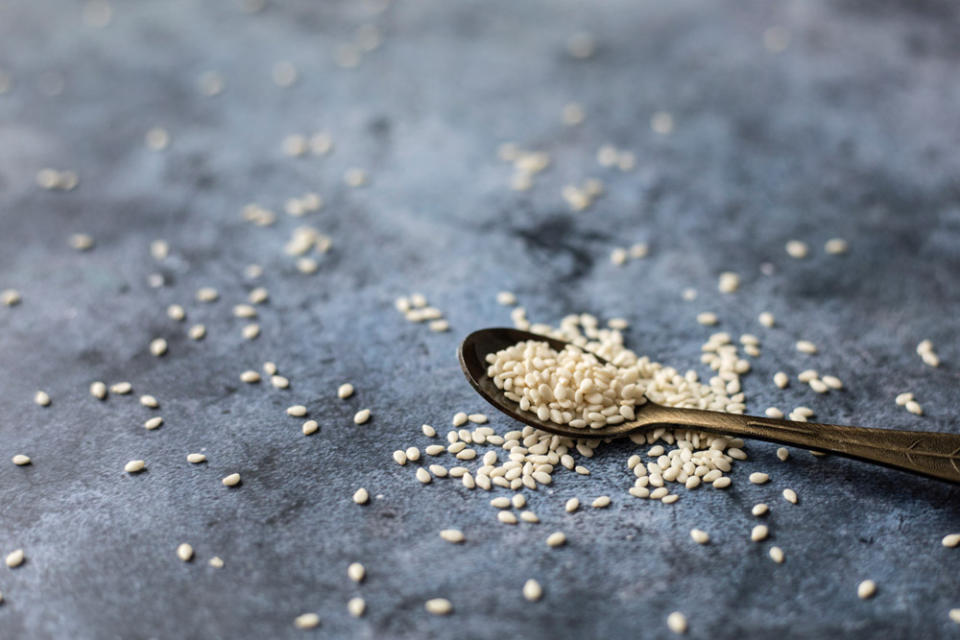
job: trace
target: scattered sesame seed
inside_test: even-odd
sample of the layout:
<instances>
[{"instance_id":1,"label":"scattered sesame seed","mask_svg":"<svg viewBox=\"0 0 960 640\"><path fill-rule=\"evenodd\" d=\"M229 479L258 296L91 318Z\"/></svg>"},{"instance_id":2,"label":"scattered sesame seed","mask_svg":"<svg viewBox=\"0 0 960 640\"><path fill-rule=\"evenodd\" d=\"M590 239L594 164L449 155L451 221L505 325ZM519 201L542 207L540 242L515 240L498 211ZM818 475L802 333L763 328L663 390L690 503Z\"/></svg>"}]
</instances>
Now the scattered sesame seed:
<instances>
[{"instance_id":1,"label":"scattered sesame seed","mask_svg":"<svg viewBox=\"0 0 960 640\"><path fill-rule=\"evenodd\" d=\"M572 513L576 511L579 507L580 503L578 498L574 497L566 501L565 506L565 511L568 513Z\"/></svg>"},{"instance_id":2,"label":"scattered sesame seed","mask_svg":"<svg viewBox=\"0 0 960 640\"><path fill-rule=\"evenodd\" d=\"M430 425L426 424L422 424L421 429L422 433L427 437L435 437L436 433L435 429Z\"/></svg>"},{"instance_id":3,"label":"scattered sesame seed","mask_svg":"<svg viewBox=\"0 0 960 640\"><path fill-rule=\"evenodd\" d=\"M723 293L733 293L739 288L740 280L738 274L731 272L724 272L720 274L718 284L718 290Z\"/></svg>"},{"instance_id":4,"label":"scattered sesame seed","mask_svg":"<svg viewBox=\"0 0 960 640\"><path fill-rule=\"evenodd\" d=\"M242 335L244 339L248 340L252 340L257 338L260 334L260 328L259 324L254 323L246 325L242 329Z\"/></svg>"},{"instance_id":5,"label":"scattered sesame seed","mask_svg":"<svg viewBox=\"0 0 960 640\"><path fill-rule=\"evenodd\" d=\"M315 433L319 430L319 426L316 420L309 420L304 422L302 426L302 433L305 435L311 435Z\"/></svg>"},{"instance_id":6,"label":"scattered sesame seed","mask_svg":"<svg viewBox=\"0 0 960 640\"><path fill-rule=\"evenodd\" d=\"M426 611L434 615L446 615L452 612L452 605L449 600L442 598L435 598L426 601L425 606Z\"/></svg>"},{"instance_id":7,"label":"scattered sesame seed","mask_svg":"<svg viewBox=\"0 0 960 640\"><path fill-rule=\"evenodd\" d=\"M187 543L182 543L176 548L176 553L179 559L184 562L189 562L193 559L194 551L191 545Z\"/></svg>"},{"instance_id":8,"label":"scattered sesame seed","mask_svg":"<svg viewBox=\"0 0 960 640\"><path fill-rule=\"evenodd\" d=\"M355 597L348 600L347 608L350 615L354 617L362 617L365 611L366 607L365 601L359 597Z\"/></svg>"},{"instance_id":9,"label":"scattered sesame seed","mask_svg":"<svg viewBox=\"0 0 960 640\"><path fill-rule=\"evenodd\" d=\"M131 460L125 464L124 469L125 472L133 474L134 473L138 473L142 471L146 468L145 462L142 460Z\"/></svg>"},{"instance_id":10,"label":"scattered sesame seed","mask_svg":"<svg viewBox=\"0 0 960 640\"><path fill-rule=\"evenodd\" d=\"M187 455L187 461L192 464L198 464L202 463L206 461L206 456L201 453L191 453Z\"/></svg>"},{"instance_id":11,"label":"scattered sesame seed","mask_svg":"<svg viewBox=\"0 0 960 640\"><path fill-rule=\"evenodd\" d=\"M354 389L353 385L349 383L346 383L339 386L337 392L338 398L343 399L349 398L354 393Z\"/></svg>"},{"instance_id":12,"label":"scattered sesame seed","mask_svg":"<svg viewBox=\"0 0 960 640\"><path fill-rule=\"evenodd\" d=\"M48 407L51 403L51 398L46 392L42 391L37 391L34 397L34 402L38 405L42 407Z\"/></svg>"},{"instance_id":13,"label":"scattered sesame seed","mask_svg":"<svg viewBox=\"0 0 960 640\"><path fill-rule=\"evenodd\" d=\"M758 315L758 320L760 324L766 327L773 327L775 323L775 318L773 314L769 312L763 312Z\"/></svg>"},{"instance_id":14,"label":"scattered sesame seed","mask_svg":"<svg viewBox=\"0 0 960 640\"><path fill-rule=\"evenodd\" d=\"M816 354L818 350L815 344L809 341L805 340L801 340L796 343L796 347L797 351L807 354Z\"/></svg>"},{"instance_id":15,"label":"scattered sesame seed","mask_svg":"<svg viewBox=\"0 0 960 640\"><path fill-rule=\"evenodd\" d=\"M687 631L688 625L686 618L682 612L674 611L667 616L667 625L670 631L676 634L683 634Z\"/></svg>"},{"instance_id":16,"label":"scattered sesame seed","mask_svg":"<svg viewBox=\"0 0 960 640\"><path fill-rule=\"evenodd\" d=\"M415 475L417 480L423 484L429 484L432 480L430 473L424 468L420 467L416 471Z\"/></svg>"},{"instance_id":17,"label":"scattered sesame seed","mask_svg":"<svg viewBox=\"0 0 960 640\"><path fill-rule=\"evenodd\" d=\"M222 559L217 556L213 556L208 562L209 566L213 567L218 569L223 567L224 563Z\"/></svg>"},{"instance_id":18,"label":"scattered sesame seed","mask_svg":"<svg viewBox=\"0 0 960 640\"><path fill-rule=\"evenodd\" d=\"M911 413L917 415L923 415L923 410L920 404L913 400L906 402L905 406L906 410Z\"/></svg>"},{"instance_id":19,"label":"scattered sesame seed","mask_svg":"<svg viewBox=\"0 0 960 640\"><path fill-rule=\"evenodd\" d=\"M762 516L768 513L769 509L765 503L759 503L754 506L751 510L752 515L758 517Z\"/></svg>"},{"instance_id":20,"label":"scattered sesame seed","mask_svg":"<svg viewBox=\"0 0 960 640\"><path fill-rule=\"evenodd\" d=\"M159 408L159 403L155 397L151 395L142 395L140 398L140 404L148 408Z\"/></svg>"},{"instance_id":21,"label":"scattered sesame seed","mask_svg":"<svg viewBox=\"0 0 960 640\"><path fill-rule=\"evenodd\" d=\"M346 171L344 175L344 181L349 187L356 188L366 185L368 181L368 175L363 169L357 168L351 168Z\"/></svg>"},{"instance_id":22,"label":"scattered sesame seed","mask_svg":"<svg viewBox=\"0 0 960 640\"><path fill-rule=\"evenodd\" d=\"M712 482L712 486L717 489L724 489L730 486L731 482L732 482L730 478L725 476L721 476Z\"/></svg>"},{"instance_id":23,"label":"scattered sesame seed","mask_svg":"<svg viewBox=\"0 0 960 640\"><path fill-rule=\"evenodd\" d=\"M827 240L824 247L826 253L834 255L842 254L846 253L848 249L848 245L847 241L841 238L832 238Z\"/></svg>"},{"instance_id":24,"label":"scattered sesame seed","mask_svg":"<svg viewBox=\"0 0 960 640\"><path fill-rule=\"evenodd\" d=\"M11 307L20 303L22 299L20 293L13 289L5 289L0 292L0 302L6 306Z\"/></svg>"},{"instance_id":25,"label":"scattered sesame seed","mask_svg":"<svg viewBox=\"0 0 960 640\"><path fill-rule=\"evenodd\" d=\"M369 501L369 492L364 488L359 488L353 495L353 500L356 504L361 505L367 504Z\"/></svg>"},{"instance_id":26,"label":"scattered sesame seed","mask_svg":"<svg viewBox=\"0 0 960 640\"><path fill-rule=\"evenodd\" d=\"M949 611L948 614L949 619L954 622L960 624L960 608L954 608Z\"/></svg>"},{"instance_id":27,"label":"scattered sesame seed","mask_svg":"<svg viewBox=\"0 0 960 640\"><path fill-rule=\"evenodd\" d=\"M609 506L611 502L610 496L600 496L593 501L591 505L594 508L605 508Z\"/></svg>"},{"instance_id":28,"label":"scattered sesame seed","mask_svg":"<svg viewBox=\"0 0 960 640\"><path fill-rule=\"evenodd\" d=\"M287 389L290 385L289 381L286 377L278 375L272 375L270 380L273 386L278 389Z\"/></svg>"},{"instance_id":29,"label":"scattered sesame seed","mask_svg":"<svg viewBox=\"0 0 960 640\"><path fill-rule=\"evenodd\" d=\"M261 380L261 376L257 371L251 370L246 370L241 374L240 378L242 382L252 384L257 383Z\"/></svg>"},{"instance_id":30,"label":"scattered sesame seed","mask_svg":"<svg viewBox=\"0 0 960 640\"><path fill-rule=\"evenodd\" d=\"M769 481L769 475L765 473L759 472L754 472L749 475L749 481L754 484L764 484Z\"/></svg>"},{"instance_id":31,"label":"scattered sesame seed","mask_svg":"<svg viewBox=\"0 0 960 640\"><path fill-rule=\"evenodd\" d=\"M534 602L539 600L542 596L543 591L541 586L535 579L528 579L523 586L522 591L523 596L527 601Z\"/></svg>"},{"instance_id":32,"label":"scattered sesame seed","mask_svg":"<svg viewBox=\"0 0 960 640\"><path fill-rule=\"evenodd\" d=\"M178 321L182 321L185 319L186 315L184 308L178 304L172 304L167 307L166 313L168 317L173 320Z\"/></svg>"},{"instance_id":33,"label":"scattered sesame seed","mask_svg":"<svg viewBox=\"0 0 960 640\"><path fill-rule=\"evenodd\" d=\"M120 382L114 384L110 386L110 392L119 395L126 395L130 393L133 389L131 383L127 382Z\"/></svg>"},{"instance_id":34,"label":"scattered sesame seed","mask_svg":"<svg viewBox=\"0 0 960 640\"><path fill-rule=\"evenodd\" d=\"M952 548L957 547L960 543L960 534L956 533L946 535L942 540L942 545L945 547Z\"/></svg>"},{"instance_id":35,"label":"scattered sesame seed","mask_svg":"<svg viewBox=\"0 0 960 640\"><path fill-rule=\"evenodd\" d=\"M320 622L319 616L315 613L305 613L298 616L294 620L294 625L297 629L301 629L303 630L316 628Z\"/></svg>"},{"instance_id":36,"label":"scattered sesame seed","mask_svg":"<svg viewBox=\"0 0 960 640\"><path fill-rule=\"evenodd\" d=\"M788 488L783 490L782 494L785 500L793 504L797 504L798 500L798 496L794 490Z\"/></svg>"},{"instance_id":37,"label":"scattered sesame seed","mask_svg":"<svg viewBox=\"0 0 960 640\"><path fill-rule=\"evenodd\" d=\"M5 556L5 563L7 567L12 568L18 567L25 561L25 555L23 549L17 549Z\"/></svg>"},{"instance_id":38,"label":"scattered sesame seed","mask_svg":"<svg viewBox=\"0 0 960 640\"><path fill-rule=\"evenodd\" d=\"M551 547L556 547L564 545L566 542L566 537L564 533L558 531L549 535L546 540L547 545Z\"/></svg>"},{"instance_id":39,"label":"scattered sesame seed","mask_svg":"<svg viewBox=\"0 0 960 640\"><path fill-rule=\"evenodd\" d=\"M206 330L205 325L201 324L196 324L191 327L188 331L188 337L193 340L197 341L203 339L206 334Z\"/></svg>"},{"instance_id":40,"label":"scattered sesame seed","mask_svg":"<svg viewBox=\"0 0 960 640\"><path fill-rule=\"evenodd\" d=\"M808 246L804 242L797 240L791 240L786 243L785 249L789 256L797 259L801 259L806 257L808 253Z\"/></svg>"},{"instance_id":41,"label":"scattered sesame seed","mask_svg":"<svg viewBox=\"0 0 960 640\"><path fill-rule=\"evenodd\" d=\"M774 374L773 381L776 386L782 389L787 387L789 383L789 378L786 373L781 371Z\"/></svg>"},{"instance_id":42,"label":"scattered sesame seed","mask_svg":"<svg viewBox=\"0 0 960 640\"><path fill-rule=\"evenodd\" d=\"M269 298L269 293L267 289L263 287L257 287L250 292L248 296L248 300L253 304L262 304L266 302Z\"/></svg>"},{"instance_id":43,"label":"scattered sesame seed","mask_svg":"<svg viewBox=\"0 0 960 640\"><path fill-rule=\"evenodd\" d=\"M874 581L870 580L864 580L857 586L857 594L859 598L864 600L873 597L876 592L876 585Z\"/></svg>"},{"instance_id":44,"label":"scattered sesame seed","mask_svg":"<svg viewBox=\"0 0 960 640\"><path fill-rule=\"evenodd\" d=\"M454 427L458 427L464 424L468 421L468 417L466 413L462 412L457 412L454 416L452 420L452 424Z\"/></svg>"},{"instance_id":45,"label":"scattered sesame seed","mask_svg":"<svg viewBox=\"0 0 960 640\"><path fill-rule=\"evenodd\" d=\"M170 140L170 136L167 130L161 127L153 127L147 131L145 138L145 142L148 148L155 151L160 151L165 149L169 146Z\"/></svg>"},{"instance_id":46,"label":"scattered sesame seed","mask_svg":"<svg viewBox=\"0 0 960 640\"><path fill-rule=\"evenodd\" d=\"M365 577L365 568L360 562L354 562L349 565L347 569L347 574L350 580L356 583L359 583L363 581Z\"/></svg>"},{"instance_id":47,"label":"scattered sesame seed","mask_svg":"<svg viewBox=\"0 0 960 640\"><path fill-rule=\"evenodd\" d=\"M195 299L200 302L208 303L216 301L218 299L219 295L218 291L214 288L210 287L202 287L195 292Z\"/></svg>"},{"instance_id":48,"label":"scattered sesame seed","mask_svg":"<svg viewBox=\"0 0 960 640\"><path fill-rule=\"evenodd\" d=\"M371 415L370 409L362 409L355 414L353 420L355 424L360 425L366 423L370 419Z\"/></svg>"},{"instance_id":49,"label":"scattered sesame seed","mask_svg":"<svg viewBox=\"0 0 960 640\"><path fill-rule=\"evenodd\" d=\"M697 543L702 545L708 543L710 539L708 533L702 530L694 528L690 532L691 538Z\"/></svg>"},{"instance_id":50,"label":"scattered sesame seed","mask_svg":"<svg viewBox=\"0 0 960 640\"><path fill-rule=\"evenodd\" d=\"M496 515L499 521L504 524L517 524L518 521L516 516L512 512L508 511L501 511Z\"/></svg>"},{"instance_id":51,"label":"scattered sesame seed","mask_svg":"<svg viewBox=\"0 0 960 640\"><path fill-rule=\"evenodd\" d=\"M777 448L776 455L780 461L786 461L789 457L789 453L788 449L784 447Z\"/></svg>"},{"instance_id":52,"label":"scattered sesame seed","mask_svg":"<svg viewBox=\"0 0 960 640\"><path fill-rule=\"evenodd\" d=\"M157 261L161 261L168 257L170 248L168 243L164 240L158 239L151 242L150 249L151 256Z\"/></svg>"},{"instance_id":53,"label":"scattered sesame seed","mask_svg":"<svg viewBox=\"0 0 960 640\"><path fill-rule=\"evenodd\" d=\"M767 526L761 524L755 526L752 528L750 537L752 541L757 542L761 541L767 538L769 530Z\"/></svg>"},{"instance_id":54,"label":"scattered sesame seed","mask_svg":"<svg viewBox=\"0 0 960 640\"><path fill-rule=\"evenodd\" d=\"M14 465L21 466L30 465L31 461L30 457L22 454L17 454L12 457L12 461Z\"/></svg>"},{"instance_id":55,"label":"scattered sesame seed","mask_svg":"<svg viewBox=\"0 0 960 640\"><path fill-rule=\"evenodd\" d=\"M768 407L764 412L767 417L774 418L778 419L783 418L783 412L775 407Z\"/></svg>"},{"instance_id":56,"label":"scattered sesame seed","mask_svg":"<svg viewBox=\"0 0 960 640\"><path fill-rule=\"evenodd\" d=\"M233 487L237 486L240 482L240 473L233 473L223 478L221 481L223 485L229 487Z\"/></svg>"},{"instance_id":57,"label":"scattered sesame seed","mask_svg":"<svg viewBox=\"0 0 960 640\"><path fill-rule=\"evenodd\" d=\"M502 291L497 294L496 299L498 303L503 306L514 306L517 302L516 295L508 291Z\"/></svg>"},{"instance_id":58,"label":"scattered sesame seed","mask_svg":"<svg viewBox=\"0 0 960 640\"><path fill-rule=\"evenodd\" d=\"M147 420L144 424L144 428L148 430L154 430L160 427L164 422L162 417L157 416Z\"/></svg>"},{"instance_id":59,"label":"scattered sesame seed","mask_svg":"<svg viewBox=\"0 0 960 640\"><path fill-rule=\"evenodd\" d=\"M784 552L780 547L776 546L772 546L769 551L769 556L775 563L780 564L784 562Z\"/></svg>"},{"instance_id":60,"label":"scattered sesame seed","mask_svg":"<svg viewBox=\"0 0 960 640\"><path fill-rule=\"evenodd\" d=\"M162 338L157 338L150 342L149 349L151 354L157 357L162 356L167 353L168 346L166 340Z\"/></svg>"},{"instance_id":61,"label":"scattered sesame seed","mask_svg":"<svg viewBox=\"0 0 960 640\"><path fill-rule=\"evenodd\" d=\"M307 408L303 405L294 405L287 408L286 412L289 416L296 417L304 417L307 413Z\"/></svg>"},{"instance_id":62,"label":"scattered sesame seed","mask_svg":"<svg viewBox=\"0 0 960 640\"><path fill-rule=\"evenodd\" d=\"M824 375L821 379L826 386L832 389L837 390L843 389L843 385L842 381L838 378L834 376L830 375Z\"/></svg>"},{"instance_id":63,"label":"scattered sesame seed","mask_svg":"<svg viewBox=\"0 0 960 640\"><path fill-rule=\"evenodd\" d=\"M440 537L444 540L451 543L462 543L465 539L464 533L457 529L445 529L440 531Z\"/></svg>"},{"instance_id":64,"label":"scattered sesame seed","mask_svg":"<svg viewBox=\"0 0 960 640\"><path fill-rule=\"evenodd\" d=\"M82 233L71 234L68 240L69 246L75 250L80 251L86 251L92 249L94 246L95 242L92 236Z\"/></svg>"}]
</instances>

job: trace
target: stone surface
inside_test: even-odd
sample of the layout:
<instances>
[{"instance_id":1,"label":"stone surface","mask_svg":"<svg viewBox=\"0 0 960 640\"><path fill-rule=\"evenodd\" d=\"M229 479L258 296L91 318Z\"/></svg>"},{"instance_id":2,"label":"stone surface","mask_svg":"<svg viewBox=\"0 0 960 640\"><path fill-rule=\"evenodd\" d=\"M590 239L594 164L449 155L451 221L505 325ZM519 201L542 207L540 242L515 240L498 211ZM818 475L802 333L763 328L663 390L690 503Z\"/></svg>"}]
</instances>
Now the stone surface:
<instances>
[{"instance_id":1,"label":"stone surface","mask_svg":"<svg viewBox=\"0 0 960 640\"><path fill-rule=\"evenodd\" d=\"M0 67L11 81L0 101L0 288L19 288L24 302L0 313L0 552L25 549L25 565L0 571L0 636L12 638L608 638L665 637L668 612L686 612L690 638L799 637L933 637L953 635L959 553L939 545L942 535L960 530L956 487L803 450L780 463L771 444L750 443L729 490L698 489L671 506L630 498L629 444L613 443L588 462L591 477L557 473L550 489L525 493L542 524L500 525L485 493L444 479L423 487L390 457L396 448L430 443L418 430L425 421L444 434L454 411L489 411L498 431L516 426L493 415L463 380L453 354L459 338L476 328L510 322L495 292L514 290L534 321L556 322L570 311L629 318L629 346L668 365L701 371L699 346L713 330L696 324L696 312L716 311L722 331L757 333L764 347L745 383L749 411L809 405L827 422L955 431L959 394L955 319L960 313L960 207L957 200L958 10L951 2L737 2L395 2L381 12L367 2L270 2L262 13L244 14L234 2L119 2L106 29L85 25L77 2L0 1ZM525 194L509 190L510 168L495 157L503 140L552 154L552 164ZM299 224L314 224L335 243L314 275L300 274L281 246ZM405 321L392 308L393 297L419 290L447 314L453 330L441 335ZM230 310L257 283L270 288L259 339L247 342ZM848 389L820 397L795 382L780 392L770 377L811 367L842 377ZM384 44L351 70L337 67L337 52L364 23L381 27ZM286 158L282 138L326 129L336 142L329 157ZM562 186L589 177L603 178L607 193L588 211L573 214L560 196ZM271 359L292 382L288 391L240 383L240 373ZM606 141L637 153L637 169L626 173L597 166L596 149ZM77 170L81 184L72 192L40 190L34 176L43 167ZM321 193L327 206L298 220L283 213L284 200L310 191ZM87 391L92 380L133 382L134 395L98 402ZM750 543L751 505L770 503L770 540ZM596 56L578 61L565 52L567 39L580 30L595 35ZM608 253L637 241L650 242L650 257L615 268ZM274 227L254 228L240 214L249 201L278 211ZM610 509L563 513L565 499L613 495ZM296 85L282 90L270 81L273 64L286 59L300 71ZM308 438L284 409L304 403L321 430ZM199 76L210 69L222 73L227 88L216 98L198 92ZM938 370L923 365L913 348L930 337L944 362ZM914 391L926 414L915 418L892 402L904 390ZM588 117L578 128L561 124L562 106L582 102ZM166 151L148 150L143 136L157 125L172 135ZM743 278L737 294L717 293L717 274L730 269ZM425 614L424 601L449 597L456 611L443 618ZM650 131L656 111L672 112L676 129L667 136ZM811 257L794 261L782 249L791 237L810 243ZM368 187L349 189L342 180L350 166L369 171ZM825 255L822 243L834 235L850 240L847 256ZM544 599L532 605L520 596L529 577L543 584ZM77 253L66 242L77 231L93 235L95 249ZM313 632L294 629L294 617L314 610L322 622ZM171 257L157 263L148 250L156 237L170 241ZM464 530L468 542L453 547L437 534L450 526ZM358 594L368 602L363 619L349 617L345 603ZM860 602L856 584L869 577L879 585L876 597ZM357 586L345 574L354 560L367 565L367 580ZM792 347L800 337L817 343L821 354L801 357ZM188 310L185 324L168 320L164 308L175 301ZM567 546L548 550L544 539L555 529L567 533ZM194 291L217 286L219 302L197 304ZM133 476L121 470L129 459L145 459L148 470ZM357 427L350 418L363 406L374 410L371 422ZM51 394L53 406L40 409L31 399L40 387ZM255 284L241 274L254 261L266 271ZM166 337L169 354L151 357L148 344ZM374 496L366 507L350 500L361 485ZM690 541L693 526L710 532L709 546ZM763 309L777 314L773 330L755 322ZM196 549L192 563L176 559L182 541ZM196 321L208 327L202 342L185 336ZM137 404L141 392L158 397L158 411ZM348 401L335 396L344 380L358 388ZM748 484L752 470L770 473L768 485ZM767 558L771 544L785 549L783 566ZM242 485L228 490L219 479L239 471ZM785 51L776 49L779 24L790 34ZM801 496L795 507L779 496L788 486ZM31 456L30 467L8 463L16 452ZM154 414L165 419L155 432L141 425ZM187 464L189 452L205 452L207 463ZM166 286L148 287L151 273L164 274ZM686 286L699 290L696 302L680 299Z\"/></svg>"}]
</instances>

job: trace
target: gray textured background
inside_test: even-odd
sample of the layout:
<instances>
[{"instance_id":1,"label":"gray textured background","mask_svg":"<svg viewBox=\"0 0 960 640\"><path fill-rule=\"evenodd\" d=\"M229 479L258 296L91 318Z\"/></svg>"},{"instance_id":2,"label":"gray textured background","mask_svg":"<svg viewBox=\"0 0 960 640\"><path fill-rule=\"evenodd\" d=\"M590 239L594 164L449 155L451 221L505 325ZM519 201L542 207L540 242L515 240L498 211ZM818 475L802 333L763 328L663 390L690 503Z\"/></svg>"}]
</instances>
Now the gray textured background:
<instances>
[{"instance_id":1,"label":"gray textured background","mask_svg":"<svg viewBox=\"0 0 960 640\"><path fill-rule=\"evenodd\" d=\"M29 559L19 570L0 569L0 638L626 638L667 636L666 613L686 611L692 637L955 637L947 611L960 605L958 551L941 548L940 537L960 528L956 487L801 450L781 464L770 445L752 442L729 490L685 492L673 507L629 498L628 445L606 446L588 478L558 473L553 488L527 495L542 525L500 526L485 494L446 480L422 487L389 457L395 447L429 444L418 432L422 421L444 430L455 410L488 410L461 377L454 355L458 339L474 328L508 323L508 311L493 302L497 290L514 289L534 320L552 322L578 310L629 318L629 345L669 365L699 369L699 346L711 331L694 323L697 311L716 310L723 330L760 334L764 352L745 381L749 410L810 404L824 421L954 431L959 394L955 319L960 309L958 8L948 0L739 2L397 1L381 14L362 2L276 2L252 16L227 1L119 2L108 29L84 26L78 1L2 0L0 4L0 65L14 81L0 101L0 286L21 289L23 304L0 313L0 552L23 546ZM320 191L328 205L305 219L331 235L335 246L312 277L298 273L280 247L299 221L283 214L268 230L241 221L240 209L252 200L280 211L285 198ZM553 165L527 194L508 190L510 168L496 160L497 143L507 140L552 153ZM246 343L229 311L253 285L240 274L247 263L263 263L272 301L261 309L262 337ZM446 312L454 330L441 336L406 322L391 308L394 296L418 290ZM130 397L97 402L86 391L94 379L123 380L160 399L165 426L149 433L140 426L152 413ZM335 49L369 22L382 28L385 44L351 71L336 66ZM820 397L798 383L780 392L769 376L810 367L842 377L848 390ZM337 150L327 158L282 156L282 137L323 128L333 133ZM591 176L604 178L608 193L587 212L572 215L559 195L562 185ZM289 391L240 384L239 372L270 359L293 381ZM605 141L638 153L638 168L630 174L598 167L594 151ZM43 192L33 177L44 166L76 169L82 182L74 192ZM763 499L772 505L770 543L749 543L750 506ZM163 312L172 301L187 305L188 322L206 322L208 339L195 344ZM611 247L649 240L652 255L618 270L607 261ZM582 29L598 38L595 58L577 61L565 53L566 39ZM306 403L322 430L308 439L282 410L295 402ZM566 497L614 496L608 510L563 514ZM269 71L278 60L293 60L302 76L290 90L274 87ZM210 68L226 76L227 91L212 99L197 92L197 77ZM762 33L775 24L790 29L790 46L780 55L764 49ZM925 368L913 350L922 338L933 339L945 365ZM144 147L144 132L165 125L174 141L163 154ZM559 123L563 103L584 103L588 120L574 129ZM914 390L927 413L920 419L893 405L893 396ZM425 614L423 600L449 596L457 611L446 619ZM676 131L659 137L647 124L657 109L674 113ZM727 269L742 274L740 293L717 294L716 275ZM370 187L348 190L341 175L351 165L370 171ZM68 234L94 234L98 247L82 255L66 247ZM812 257L796 262L782 251L790 237L810 242ZM546 596L533 606L519 597L528 577L540 580ZM292 629L294 616L318 611L323 625L310 633ZM825 256L821 243L836 235L851 241L847 256ZM174 254L160 265L147 252L154 238L170 240ZM193 303L193 290L212 283L222 294L216 305ZM344 603L358 593L369 603L364 619L349 619ZM364 585L349 583L344 568L357 559L369 568ZM855 585L868 576L880 585L875 599L859 602ZM801 336L821 345L821 356L798 356L791 345ZM383 497L361 509L349 497L360 485ZM436 531L462 527L470 543L449 546ZM150 357L146 345L158 335L171 342L166 358ZM198 561L184 565L173 552L183 540L194 544ZM568 533L567 547L548 551L543 539L557 528ZM132 478L120 470L132 458L145 458L150 471ZM335 399L335 386L349 379L359 390L348 402ZM754 320L762 309L776 313L779 327L766 331ZM38 387L51 392L54 406L42 410L30 401ZM694 526L710 531L713 543L697 547L687 535ZM376 416L362 428L349 420L364 405ZM237 470L243 487L227 491L218 479ZM202 448L210 462L191 467L183 456ZM745 482L755 469L772 474L766 487ZM783 566L766 557L771 543L786 550ZM24 469L5 461L21 451L35 460ZM788 485L802 496L796 507L778 497ZM147 287L152 272L165 273L166 288ZM58 96L42 90L56 76L64 83ZM694 303L680 299L685 286L700 290ZM218 571L205 564L213 554L227 563Z\"/></svg>"}]
</instances>

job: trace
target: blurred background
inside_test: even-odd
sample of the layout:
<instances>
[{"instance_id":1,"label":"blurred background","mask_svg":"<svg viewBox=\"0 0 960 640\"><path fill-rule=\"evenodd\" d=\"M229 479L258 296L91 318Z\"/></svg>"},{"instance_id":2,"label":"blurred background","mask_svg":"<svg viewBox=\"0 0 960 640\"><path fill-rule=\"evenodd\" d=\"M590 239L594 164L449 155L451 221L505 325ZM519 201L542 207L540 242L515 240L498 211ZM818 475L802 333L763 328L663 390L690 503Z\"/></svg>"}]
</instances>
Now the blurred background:
<instances>
[{"instance_id":1,"label":"blurred background","mask_svg":"<svg viewBox=\"0 0 960 640\"><path fill-rule=\"evenodd\" d=\"M799 452L785 466L769 444L752 443L729 492L691 493L670 507L629 498L628 442L591 461L592 478L566 478L529 499L545 524L512 528L496 524L485 494L438 482L424 488L389 458L392 450L423 443L421 422L444 432L454 411L488 411L463 380L453 354L460 338L478 327L511 324L496 292L514 291L532 321L555 324L569 312L629 319L628 347L670 366L700 369L700 345L715 330L759 333L765 350L744 384L749 412L804 404L826 422L955 431L959 394L955 319L960 312L959 6L949 1L749 0L734 3L625 1L237 0L0 0L0 290L16 290L20 304L0 307L0 448L32 456L29 469L0 464L0 551L24 547L29 562L15 571L0 570L0 636L14 638L330 638L665 637L668 612L685 611L691 637L942 637L955 632L957 558L938 541L960 525L956 488L892 471ZM788 555L780 566L748 539L754 502L775 502L786 485L801 493L801 505L771 513L773 539ZM134 402L94 402L86 388L100 378L160 397L166 425L155 434L139 427L149 414ZM795 385L781 392L769 382L773 372L810 366L842 376L848 390L821 398ZM422 291L450 323L445 333L404 321L392 301ZM291 395L239 384L239 372L271 360L293 381ZM254 341L229 311L258 285L270 289ZM567 496L614 495L614 507L570 521L561 510ZM308 439L281 414L293 400L307 404L321 431ZM425 615L422 602L449 596L456 612L445 619ZM936 343L943 365L926 367L914 350L923 338ZM922 398L925 416L908 414L892 400L906 390ZM518 590L533 575L544 585L544 600L527 604ZM816 362L798 361L793 344L803 337L821 347ZM452 548L435 533L458 524L472 543ZM561 528L571 541L563 552L546 554L543 538ZM345 579L346 565L358 559L369 567L361 588ZM150 474L131 478L119 471L129 458L146 458ZM855 585L869 576L880 586L874 600L859 602ZM721 271L740 275L737 294L717 292ZM344 607L355 594L367 598L367 614L357 621ZM378 498L364 511L349 500L361 484ZM198 551L197 563L180 563L173 550L186 540ZM206 285L219 290L218 304L196 304L193 292ZM714 543L690 549L692 526L710 529ZM780 475L764 490L745 481L757 469ZM205 449L209 468L184 468L184 454ZM776 314L778 329L763 333L755 320L762 310ZM321 626L298 631L291 621L316 610ZM244 486L226 494L218 479L237 470ZM346 380L359 390L349 404L331 395ZM359 430L350 419L363 406L374 411L370 425ZM169 304L186 305L186 326L166 317ZM158 360L147 347L161 335L170 353ZM54 398L48 411L32 404L37 388ZM695 322L704 310L719 315L716 329ZM792 239L809 248L801 259L784 251ZM825 251L830 238L846 240L846 254ZM198 321L207 332L200 342L186 333ZM205 565L214 553L226 561L219 571Z\"/></svg>"}]
</instances>

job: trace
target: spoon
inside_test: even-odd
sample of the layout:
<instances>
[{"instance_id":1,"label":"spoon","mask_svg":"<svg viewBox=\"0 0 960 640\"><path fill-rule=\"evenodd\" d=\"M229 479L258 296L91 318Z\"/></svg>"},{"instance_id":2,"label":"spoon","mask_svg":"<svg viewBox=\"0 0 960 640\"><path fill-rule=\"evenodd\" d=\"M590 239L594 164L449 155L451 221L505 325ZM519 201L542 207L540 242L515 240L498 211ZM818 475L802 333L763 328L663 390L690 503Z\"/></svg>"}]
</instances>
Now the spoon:
<instances>
[{"instance_id":1,"label":"spoon","mask_svg":"<svg viewBox=\"0 0 960 640\"><path fill-rule=\"evenodd\" d=\"M508 328L489 328L476 331L465 338L458 351L461 366L469 382L484 398L502 412L517 420L540 430L576 439L587 438L616 438L652 428L676 426L740 437L757 439L835 454L953 482L960 483L960 434L908 431L832 425L744 415L688 408L668 407L650 401L635 407L635 420L597 429L572 427L538 419L535 413L521 411L518 404L508 399L487 374L486 356L523 341L533 340L547 343L559 352L569 344L563 341L525 331ZM597 356L601 363L607 362Z\"/></svg>"}]
</instances>

